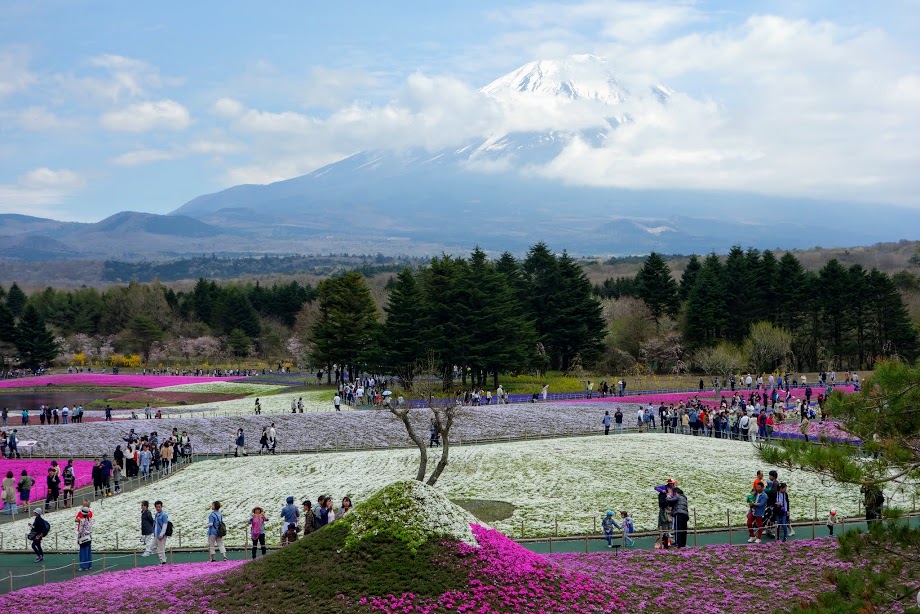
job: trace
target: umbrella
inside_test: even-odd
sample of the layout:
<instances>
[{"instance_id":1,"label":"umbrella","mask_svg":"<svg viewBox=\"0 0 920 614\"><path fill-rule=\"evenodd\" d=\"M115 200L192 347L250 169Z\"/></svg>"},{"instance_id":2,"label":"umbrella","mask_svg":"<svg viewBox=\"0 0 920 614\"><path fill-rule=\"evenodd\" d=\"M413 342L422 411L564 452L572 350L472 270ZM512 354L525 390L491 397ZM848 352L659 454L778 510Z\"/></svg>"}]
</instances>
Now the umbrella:
<instances>
[{"instance_id":1,"label":"umbrella","mask_svg":"<svg viewBox=\"0 0 920 614\"><path fill-rule=\"evenodd\" d=\"M393 393L389 390L386 390L382 392L383 397L384 396L391 396L392 394Z\"/></svg>"}]
</instances>

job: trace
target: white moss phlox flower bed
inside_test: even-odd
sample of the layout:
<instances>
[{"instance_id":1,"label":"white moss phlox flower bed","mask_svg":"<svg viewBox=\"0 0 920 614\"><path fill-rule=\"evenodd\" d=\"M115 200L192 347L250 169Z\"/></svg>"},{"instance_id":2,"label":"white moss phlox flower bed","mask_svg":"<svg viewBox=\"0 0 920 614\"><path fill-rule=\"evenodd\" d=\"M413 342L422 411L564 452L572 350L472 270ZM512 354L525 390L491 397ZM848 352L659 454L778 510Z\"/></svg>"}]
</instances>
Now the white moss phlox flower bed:
<instances>
[{"instance_id":1,"label":"white moss phlox flower bed","mask_svg":"<svg viewBox=\"0 0 920 614\"><path fill-rule=\"evenodd\" d=\"M495 528L518 538L523 521L526 536L553 535L557 521L560 536L595 532L604 510L629 510L639 530L654 529L657 518L657 497L652 488L673 476L688 495L692 516L699 527L725 526L727 510L734 526L742 524L747 510L745 500L757 469L768 470L750 444L688 436L637 434L453 447L448 465L436 488L450 499L501 500L516 506L511 518L491 523ZM343 495L349 495L357 506L387 484L413 477L418 469L418 450L393 450L253 457L199 462L169 478L139 490L100 501L94 507L96 526L94 541L98 548L114 547L116 531L123 546L139 536L139 502L161 499L177 530L182 532L184 545L202 546L207 542L205 526L211 501L220 500L229 531L227 544L242 545L251 509L257 505L265 508L270 519L268 543L277 543L281 508L287 496L315 501L319 494L333 495L337 507ZM832 483L810 473L780 471L780 478L789 484L793 521L811 520L816 512L822 520L834 506L844 518L859 515L859 488ZM60 545L77 549L72 534L73 516L68 511L48 514L54 531L63 531ZM25 522L19 521L0 527L5 544L21 544L24 549Z\"/></svg>"},{"instance_id":2,"label":"white moss phlox flower bed","mask_svg":"<svg viewBox=\"0 0 920 614\"><path fill-rule=\"evenodd\" d=\"M234 394L249 395L268 394L285 388L284 386L265 384L259 384L243 382L206 382L204 383L175 385L151 389L152 392L180 392L199 393L222 394Z\"/></svg>"}]
</instances>

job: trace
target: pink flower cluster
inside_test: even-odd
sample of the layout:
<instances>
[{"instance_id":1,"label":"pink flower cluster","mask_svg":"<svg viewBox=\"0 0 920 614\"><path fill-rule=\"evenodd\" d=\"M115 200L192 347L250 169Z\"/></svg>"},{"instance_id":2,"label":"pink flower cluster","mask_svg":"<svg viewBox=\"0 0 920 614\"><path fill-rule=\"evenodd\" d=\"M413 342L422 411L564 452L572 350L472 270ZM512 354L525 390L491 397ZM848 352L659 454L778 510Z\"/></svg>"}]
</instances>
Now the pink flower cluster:
<instances>
[{"instance_id":1,"label":"pink flower cluster","mask_svg":"<svg viewBox=\"0 0 920 614\"><path fill-rule=\"evenodd\" d=\"M479 548L462 544L450 544L450 547L459 548L462 563L458 563L458 571L468 570L469 585L466 590L449 592L432 599L421 598L411 593L363 598L357 602L379 612L391 614L416 612L426 614L436 611L451 611L484 614L504 612L622 612L628 610L618 590L597 582L577 572L568 571L547 562L545 558L529 551L510 540L500 532L472 524L471 528L479 544Z\"/></svg>"},{"instance_id":2,"label":"pink flower cluster","mask_svg":"<svg viewBox=\"0 0 920 614\"><path fill-rule=\"evenodd\" d=\"M124 612L149 611L162 614L213 613L209 605L217 592L213 588L223 583L222 578L208 579L208 590L201 591L201 582L208 576L223 573L244 563L246 561L231 561L216 563L194 563L163 566L157 565L82 577L60 583L26 588L0 596L0 612L29 612L33 614L58 614L62 612L91 612L95 614L120 614Z\"/></svg>"},{"instance_id":3,"label":"pink flower cluster","mask_svg":"<svg viewBox=\"0 0 920 614\"><path fill-rule=\"evenodd\" d=\"M10 388L37 387L50 385L91 386L109 387L114 386L120 387L155 388L186 384L194 384L221 381L235 381L241 377L210 377L188 376L121 375L86 373L74 373L72 374L60 374L0 380L0 388Z\"/></svg>"},{"instance_id":4,"label":"pink flower cluster","mask_svg":"<svg viewBox=\"0 0 920 614\"><path fill-rule=\"evenodd\" d=\"M44 500L47 493L47 473L53 459L30 460L22 459L1 459L0 464L0 479L6 478L7 472L12 472L17 485L23 471L25 469L35 482L30 492L30 501ZM74 460L75 488L81 488L92 483L92 472L93 460ZM67 464L67 460L57 460L61 473L61 480L60 489L63 493L63 469Z\"/></svg>"},{"instance_id":5,"label":"pink flower cluster","mask_svg":"<svg viewBox=\"0 0 920 614\"><path fill-rule=\"evenodd\" d=\"M837 555L837 542L832 537L755 546L720 545L680 550L630 550L617 555L606 552L585 554L549 554L546 558L568 570L594 578L597 582L611 586L625 586L622 596L630 605L630 611L645 612L685 612L745 614L751 611L753 604L764 604L769 610L812 600L817 594L832 588L825 576L826 571L848 569L853 564L840 561ZM778 595L782 595L782 604L776 601Z\"/></svg>"}]
</instances>

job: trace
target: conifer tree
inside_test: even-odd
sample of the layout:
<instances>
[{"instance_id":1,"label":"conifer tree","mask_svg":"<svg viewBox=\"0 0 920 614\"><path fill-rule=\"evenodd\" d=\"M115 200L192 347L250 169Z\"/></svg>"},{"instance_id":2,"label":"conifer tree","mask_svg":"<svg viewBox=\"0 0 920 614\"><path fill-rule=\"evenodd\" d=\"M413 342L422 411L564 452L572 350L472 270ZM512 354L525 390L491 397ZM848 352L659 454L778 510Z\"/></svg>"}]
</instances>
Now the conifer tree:
<instances>
[{"instance_id":1,"label":"conifer tree","mask_svg":"<svg viewBox=\"0 0 920 614\"><path fill-rule=\"evenodd\" d=\"M19 363L23 368L34 369L41 367L51 362L60 353L53 334L48 330L43 320L33 305L27 305L24 310L16 328L16 339L15 344L19 354Z\"/></svg>"},{"instance_id":2,"label":"conifer tree","mask_svg":"<svg viewBox=\"0 0 920 614\"><path fill-rule=\"evenodd\" d=\"M652 252L646 259L642 268L636 276L639 297L644 301L649 310L656 325L660 324L661 318L665 315L675 316L679 308L679 301L678 286L673 278L666 262L659 254Z\"/></svg>"}]
</instances>

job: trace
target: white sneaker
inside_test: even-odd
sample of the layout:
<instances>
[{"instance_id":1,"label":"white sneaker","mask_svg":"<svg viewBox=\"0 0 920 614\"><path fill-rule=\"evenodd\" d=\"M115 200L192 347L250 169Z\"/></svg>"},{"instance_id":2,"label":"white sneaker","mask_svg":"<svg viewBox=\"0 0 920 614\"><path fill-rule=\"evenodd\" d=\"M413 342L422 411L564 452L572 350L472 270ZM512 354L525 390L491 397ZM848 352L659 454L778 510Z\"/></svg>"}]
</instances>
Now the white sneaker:
<instances>
[{"instance_id":1,"label":"white sneaker","mask_svg":"<svg viewBox=\"0 0 920 614\"><path fill-rule=\"evenodd\" d=\"M756 539L755 538L754 543L757 544L761 543L761 539Z\"/></svg>"},{"instance_id":2,"label":"white sneaker","mask_svg":"<svg viewBox=\"0 0 920 614\"><path fill-rule=\"evenodd\" d=\"M747 541L747 543L752 543L756 540L755 539L754 537L750 537Z\"/></svg>"},{"instance_id":3,"label":"white sneaker","mask_svg":"<svg viewBox=\"0 0 920 614\"><path fill-rule=\"evenodd\" d=\"M790 530L790 531L789 535L791 536L795 536L795 534L794 530Z\"/></svg>"}]
</instances>

